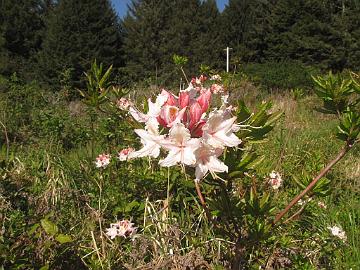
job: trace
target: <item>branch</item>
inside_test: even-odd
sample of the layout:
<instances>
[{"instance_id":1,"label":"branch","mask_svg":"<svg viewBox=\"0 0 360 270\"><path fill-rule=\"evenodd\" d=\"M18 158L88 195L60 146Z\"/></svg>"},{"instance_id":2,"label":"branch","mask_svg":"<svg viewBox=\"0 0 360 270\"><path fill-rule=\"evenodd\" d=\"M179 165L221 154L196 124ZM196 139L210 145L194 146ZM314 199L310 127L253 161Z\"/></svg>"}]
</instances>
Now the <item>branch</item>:
<instances>
[{"instance_id":1,"label":"branch","mask_svg":"<svg viewBox=\"0 0 360 270\"><path fill-rule=\"evenodd\" d=\"M344 157L346 153L350 150L353 145L349 145L349 143L346 143L346 144L340 151L336 157L330 162L328 164L312 181L305 189L288 204L285 208L285 209L280 212L276 217L273 222L274 226L295 204L309 192L324 175L340 160Z\"/></svg>"},{"instance_id":2,"label":"branch","mask_svg":"<svg viewBox=\"0 0 360 270\"><path fill-rule=\"evenodd\" d=\"M201 204L205 211L208 218L209 219L211 220L211 217L209 212L204 198L201 192L199 184L199 181L195 180L194 181L195 185L197 194L200 200Z\"/></svg>"}]
</instances>

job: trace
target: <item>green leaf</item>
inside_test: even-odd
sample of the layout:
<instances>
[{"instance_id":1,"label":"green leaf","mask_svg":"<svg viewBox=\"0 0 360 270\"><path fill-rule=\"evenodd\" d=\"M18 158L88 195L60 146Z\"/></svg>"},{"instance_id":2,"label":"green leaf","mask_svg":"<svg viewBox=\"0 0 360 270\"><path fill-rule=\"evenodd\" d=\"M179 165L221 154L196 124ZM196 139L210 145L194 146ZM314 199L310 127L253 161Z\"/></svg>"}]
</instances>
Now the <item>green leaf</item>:
<instances>
[{"instance_id":1,"label":"green leaf","mask_svg":"<svg viewBox=\"0 0 360 270\"><path fill-rule=\"evenodd\" d=\"M125 212L131 212L134 208L139 206L139 202L138 202L134 200L133 201L127 204L125 208Z\"/></svg>"},{"instance_id":2,"label":"green leaf","mask_svg":"<svg viewBox=\"0 0 360 270\"><path fill-rule=\"evenodd\" d=\"M49 264L45 264L47 265L42 266L39 270L49 270Z\"/></svg>"},{"instance_id":3,"label":"green leaf","mask_svg":"<svg viewBox=\"0 0 360 270\"><path fill-rule=\"evenodd\" d=\"M70 235L60 234L58 235L57 235L55 239L60 243L62 244L72 242L73 240L71 236Z\"/></svg>"},{"instance_id":4,"label":"green leaf","mask_svg":"<svg viewBox=\"0 0 360 270\"><path fill-rule=\"evenodd\" d=\"M28 229L28 235L32 235L40 225L41 224L37 223L33 225L30 229L29 231Z\"/></svg>"},{"instance_id":5,"label":"green leaf","mask_svg":"<svg viewBox=\"0 0 360 270\"><path fill-rule=\"evenodd\" d=\"M41 219L41 225L43 229L44 229L46 233L52 236L55 236L58 232L58 228L56 224L51 221L47 219Z\"/></svg>"}]
</instances>

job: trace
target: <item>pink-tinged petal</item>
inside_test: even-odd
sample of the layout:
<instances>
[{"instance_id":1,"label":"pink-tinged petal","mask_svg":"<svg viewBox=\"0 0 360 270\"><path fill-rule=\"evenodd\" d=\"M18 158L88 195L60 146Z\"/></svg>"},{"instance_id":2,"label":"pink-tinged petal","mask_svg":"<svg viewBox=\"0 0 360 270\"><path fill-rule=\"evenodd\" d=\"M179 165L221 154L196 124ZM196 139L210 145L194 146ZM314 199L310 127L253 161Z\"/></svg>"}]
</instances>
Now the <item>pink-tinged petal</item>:
<instances>
[{"instance_id":1,"label":"pink-tinged petal","mask_svg":"<svg viewBox=\"0 0 360 270\"><path fill-rule=\"evenodd\" d=\"M202 109L202 113L206 112L209 107L211 99L211 92L209 88L208 90L207 90L201 94L197 100L200 105Z\"/></svg>"},{"instance_id":2,"label":"pink-tinged petal","mask_svg":"<svg viewBox=\"0 0 360 270\"><path fill-rule=\"evenodd\" d=\"M199 103L200 102L194 102L190 107L190 118L189 129L191 129L200 121L202 114L202 109Z\"/></svg>"},{"instance_id":3,"label":"pink-tinged petal","mask_svg":"<svg viewBox=\"0 0 360 270\"><path fill-rule=\"evenodd\" d=\"M188 106L189 105L190 97L188 92L182 91L179 94L179 104L180 108L183 108Z\"/></svg>"},{"instance_id":4,"label":"pink-tinged petal","mask_svg":"<svg viewBox=\"0 0 360 270\"><path fill-rule=\"evenodd\" d=\"M164 127L167 127L167 125L165 121L161 116L161 115L156 118L159 124Z\"/></svg>"},{"instance_id":5,"label":"pink-tinged petal","mask_svg":"<svg viewBox=\"0 0 360 270\"><path fill-rule=\"evenodd\" d=\"M149 132L150 134L155 135L159 135L159 123L157 119L158 118L150 117L147 121L145 125L145 130Z\"/></svg>"},{"instance_id":6,"label":"pink-tinged petal","mask_svg":"<svg viewBox=\"0 0 360 270\"><path fill-rule=\"evenodd\" d=\"M223 117L223 121L220 123L221 124L217 126L216 130L223 130L227 132L232 130L234 123L235 122L237 118L235 117L231 117L233 118L225 119Z\"/></svg>"},{"instance_id":7,"label":"pink-tinged petal","mask_svg":"<svg viewBox=\"0 0 360 270\"><path fill-rule=\"evenodd\" d=\"M169 138L175 143L180 146L184 145L187 141L189 141L191 137L190 132L183 124L179 123L178 123L172 127L169 132Z\"/></svg>"},{"instance_id":8,"label":"pink-tinged petal","mask_svg":"<svg viewBox=\"0 0 360 270\"><path fill-rule=\"evenodd\" d=\"M206 136L204 136L207 143L216 148L221 148L225 146L230 147L235 147L239 145L242 141L234 134L233 133L229 134L224 133L226 132L220 131L215 134L211 135L210 135L206 133L204 135Z\"/></svg>"},{"instance_id":9,"label":"pink-tinged petal","mask_svg":"<svg viewBox=\"0 0 360 270\"><path fill-rule=\"evenodd\" d=\"M165 136L159 135L154 135L149 133L148 131L140 129L135 129L136 134L140 137L143 144L143 148L137 151L129 153L128 159L148 156L156 158L159 156L160 152L161 145L160 144L164 137Z\"/></svg>"},{"instance_id":10,"label":"pink-tinged petal","mask_svg":"<svg viewBox=\"0 0 360 270\"><path fill-rule=\"evenodd\" d=\"M171 106L176 106L177 104L176 98L175 98L173 94L163 89L161 93L161 95L165 95L167 96L167 100L165 104Z\"/></svg>"},{"instance_id":11,"label":"pink-tinged petal","mask_svg":"<svg viewBox=\"0 0 360 270\"><path fill-rule=\"evenodd\" d=\"M149 108L147 115L150 117L156 117L160 114L161 110L161 105L160 107L157 103L153 103L149 97L148 102L148 110Z\"/></svg>"},{"instance_id":12,"label":"pink-tinged petal","mask_svg":"<svg viewBox=\"0 0 360 270\"><path fill-rule=\"evenodd\" d=\"M196 179L199 180L204 177L207 172L210 171L213 176L216 172L226 172L228 171L228 167L221 161L217 158L217 155L221 153L222 152L220 152L209 145L202 142L201 146L194 151L196 158Z\"/></svg>"},{"instance_id":13,"label":"pink-tinged petal","mask_svg":"<svg viewBox=\"0 0 360 270\"><path fill-rule=\"evenodd\" d=\"M196 161L195 157L194 152L198 147L200 143L200 140L195 138L191 139L190 131L181 123L177 123L177 124L173 126L170 130L168 138L161 141L161 146L169 151L168 157L158 163L162 166L172 166L179 162L188 165L194 165Z\"/></svg>"},{"instance_id":14,"label":"pink-tinged petal","mask_svg":"<svg viewBox=\"0 0 360 270\"><path fill-rule=\"evenodd\" d=\"M182 154L181 158L181 162L187 165L194 165L196 162L196 158L194 154L194 150L196 149L198 143L197 143L192 146L194 147L185 147Z\"/></svg>"},{"instance_id":15,"label":"pink-tinged petal","mask_svg":"<svg viewBox=\"0 0 360 270\"><path fill-rule=\"evenodd\" d=\"M182 109L178 112L178 113L176 117L172 122L167 125L168 127L172 127L172 126L181 122L181 121L184 117L186 111L186 107Z\"/></svg>"},{"instance_id":16,"label":"pink-tinged petal","mask_svg":"<svg viewBox=\"0 0 360 270\"><path fill-rule=\"evenodd\" d=\"M136 109L135 107L131 106L129 108L129 112L134 119L138 122L146 122L148 120L148 116L145 114Z\"/></svg>"},{"instance_id":17,"label":"pink-tinged petal","mask_svg":"<svg viewBox=\"0 0 360 270\"><path fill-rule=\"evenodd\" d=\"M199 180L203 178L206 174L208 171L208 167L204 164L201 163L196 166L195 175L196 179Z\"/></svg>"},{"instance_id":18,"label":"pink-tinged petal","mask_svg":"<svg viewBox=\"0 0 360 270\"><path fill-rule=\"evenodd\" d=\"M191 131L191 135L194 137L201 137L203 134L203 129L202 131L203 126L207 123L206 122L201 120L200 122L195 125L195 126Z\"/></svg>"},{"instance_id":19,"label":"pink-tinged petal","mask_svg":"<svg viewBox=\"0 0 360 270\"><path fill-rule=\"evenodd\" d=\"M224 163L214 156L211 156L209 160L209 170L212 172L228 172L228 166L224 164Z\"/></svg>"},{"instance_id":20,"label":"pink-tinged petal","mask_svg":"<svg viewBox=\"0 0 360 270\"><path fill-rule=\"evenodd\" d=\"M178 114L179 110L179 108L175 106L165 105L162 109L160 115L160 116L164 121L167 127L168 126L176 119L176 118Z\"/></svg>"},{"instance_id":21,"label":"pink-tinged petal","mask_svg":"<svg viewBox=\"0 0 360 270\"><path fill-rule=\"evenodd\" d=\"M181 154L180 150L177 149L169 152L167 157L164 159L159 161L159 165L163 167L170 167L176 165L179 161L180 163L181 158Z\"/></svg>"},{"instance_id":22,"label":"pink-tinged petal","mask_svg":"<svg viewBox=\"0 0 360 270\"><path fill-rule=\"evenodd\" d=\"M166 103L168 98L168 94L166 93L161 92L157 97L156 100L156 104L161 107L162 106Z\"/></svg>"}]
</instances>

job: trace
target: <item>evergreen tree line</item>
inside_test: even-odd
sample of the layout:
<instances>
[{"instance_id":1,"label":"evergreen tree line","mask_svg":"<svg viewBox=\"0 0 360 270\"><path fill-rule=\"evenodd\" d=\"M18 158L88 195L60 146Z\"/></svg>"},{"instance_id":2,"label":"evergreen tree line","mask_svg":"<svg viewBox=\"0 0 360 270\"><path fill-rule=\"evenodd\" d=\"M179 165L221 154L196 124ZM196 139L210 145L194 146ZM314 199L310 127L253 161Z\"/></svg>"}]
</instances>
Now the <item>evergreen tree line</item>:
<instances>
[{"instance_id":1,"label":"evergreen tree line","mask_svg":"<svg viewBox=\"0 0 360 270\"><path fill-rule=\"evenodd\" d=\"M150 79L170 80L174 71L172 55L176 54L188 57L187 70L194 76L201 64L223 70L226 57L224 49L228 46L232 48L231 55L232 62L237 64L296 61L325 70L329 69L340 71L347 68L357 70L360 63L360 2L356 0L231 0L221 14L217 8L215 0L132 0L128 13L123 19L119 19L109 0L0 0L0 74L9 75L16 71L25 80L36 79L54 89L59 89L62 83L81 88L83 73L87 70L94 59L107 65L113 64L122 82L133 82Z\"/></svg>"}]
</instances>

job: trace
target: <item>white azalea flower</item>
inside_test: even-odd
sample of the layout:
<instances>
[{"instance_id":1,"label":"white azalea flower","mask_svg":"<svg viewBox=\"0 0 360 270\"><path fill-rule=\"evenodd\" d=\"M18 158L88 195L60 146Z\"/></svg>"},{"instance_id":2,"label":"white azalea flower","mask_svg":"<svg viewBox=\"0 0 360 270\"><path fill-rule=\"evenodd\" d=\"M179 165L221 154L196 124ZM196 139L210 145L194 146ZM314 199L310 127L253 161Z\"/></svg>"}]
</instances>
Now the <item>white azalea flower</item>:
<instances>
[{"instance_id":1,"label":"white azalea flower","mask_svg":"<svg viewBox=\"0 0 360 270\"><path fill-rule=\"evenodd\" d=\"M159 156L160 152L161 145L160 144L161 140L163 140L164 136L162 135L155 135L145 130L139 129L135 129L136 134L141 138L141 141L143 145L143 148L137 151L133 152L132 152L128 155L128 159L133 158L144 157L148 156L156 158Z\"/></svg>"},{"instance_id":2,"label":"white azalea flower","mask_svg":"<svg viewBox=\"0 0 360 270\"><path fill-rule=\"evenodd\" d=\"M168 156L164 159L159 162L160 166L169 167L175 165L180 162L180 163L188 165L193 165L197 162L194 153L194 152L199 146L200 140L196 138L191 138L190 132L182 123L177 123L171 128L169 133L169 137L163 141L161 145L166 149L169 150Z\"/></svg>"},{"instance_id":3,"label":"white azalea flower","mask_svg":"<svg viewBox=\"0 0 360 270\"><path fill-rule=\"evenodd\" d=\"M129 106L129 112L135 120L141 123L147 122L150 118L155 118L160 115L161 109L167 100L167 95L163 93L162 93L157 96L155 103L152 102L150 97L148 100L148 106L149 110L148 110L147 114L145 114L141 112L133 106Z\"/></svg>"},{"instance_id":4,"label":"white azalea flower","mask_svg":"<svg viewBox=\"0 0 360 270\"><path fill-rule=\"evenodd\" d=\"M205 176L208 171L214 176L216 172L227 172L228 170L228 166L227 166L221 161L217 158L222 153L222 149L221 151L217 151L208 145L204 144L201 144L201 146L195 150L196 162L196 169L195 173L196 177L196 181L201 179Z\"/></svg>"},{"instance_id":5,"label":"white azalea flower","mask_svg":"<svg viewBox=\"0 0 360 270\"><path fill-rule=\"evenodd\" d=\"M159 135L159 123L157 119L152 117L148 119L145 125L145 130L149 132L150 134L155 135Z\"/></svg>"},{"instance_id":6,"label":"white azalea flower","mask_svg":"<svg viewBox=\"0 0 360 270\"><path fill-rule=\"evenodd\" d=\"M223 148L226 146L230 147L234 147L238 146L242 141L233 133L235 125L236 117L227 118L225 112L221 111L215 111L209 114L209 118L206 124L204 125L203 130L204 134L203 135L204 140L210 145L215 148Z\"/></svg>"}]
</instances>

